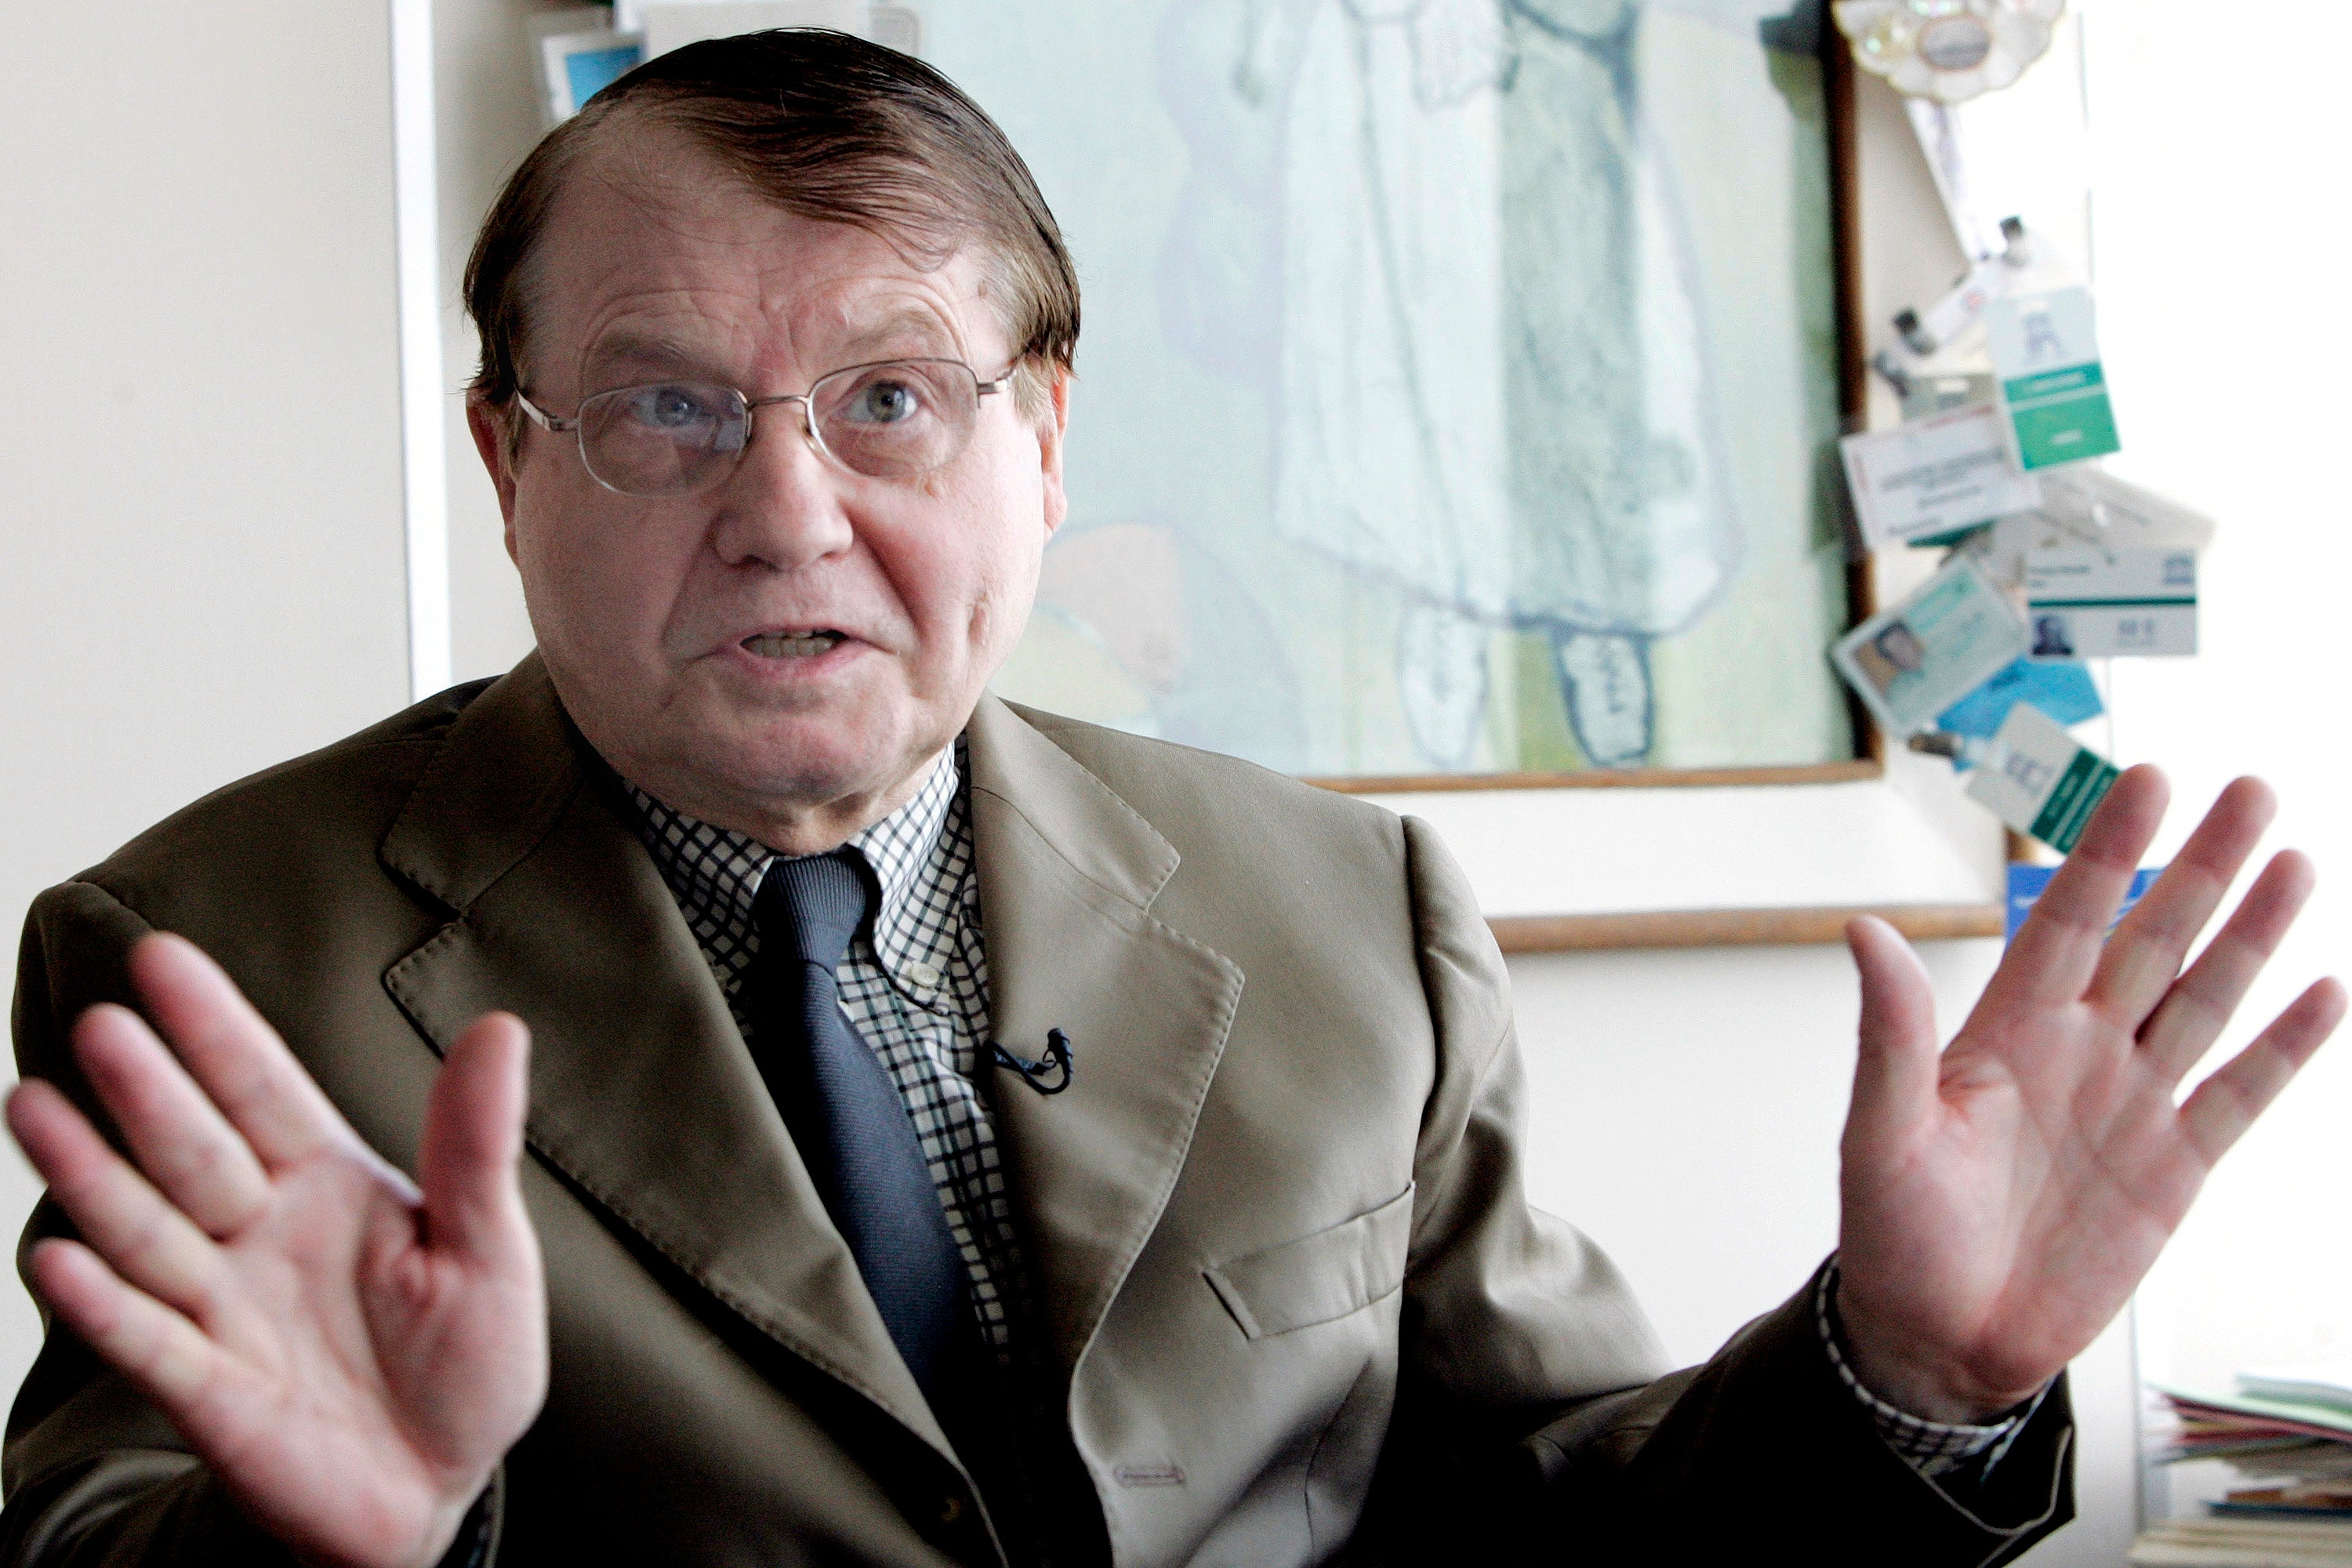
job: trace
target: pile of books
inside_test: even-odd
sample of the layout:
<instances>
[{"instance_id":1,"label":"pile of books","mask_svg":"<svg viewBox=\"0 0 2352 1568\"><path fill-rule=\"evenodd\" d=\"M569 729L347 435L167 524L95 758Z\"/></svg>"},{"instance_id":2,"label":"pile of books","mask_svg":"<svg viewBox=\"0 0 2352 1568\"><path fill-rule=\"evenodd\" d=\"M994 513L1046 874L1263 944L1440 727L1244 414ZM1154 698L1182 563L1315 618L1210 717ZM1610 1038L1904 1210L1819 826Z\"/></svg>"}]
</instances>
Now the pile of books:
<instances>
[{"instance_id":1,"label":"pile of books","mask_svg":"<svg viewBox=\"0 0 2352 1568\"><path fill-rule=\"evenodd\" d=\"M2148 1568L2352 1568L2352 1363L2242 1373L2231 1394L2157 1384L2172 1419L2156 1458L2162 1463L2218 1460L2219 1495L2207 1498L2194 1513L2148 1523L2128 1554L2131 1563Z\"/></svg>"}]
</instances>

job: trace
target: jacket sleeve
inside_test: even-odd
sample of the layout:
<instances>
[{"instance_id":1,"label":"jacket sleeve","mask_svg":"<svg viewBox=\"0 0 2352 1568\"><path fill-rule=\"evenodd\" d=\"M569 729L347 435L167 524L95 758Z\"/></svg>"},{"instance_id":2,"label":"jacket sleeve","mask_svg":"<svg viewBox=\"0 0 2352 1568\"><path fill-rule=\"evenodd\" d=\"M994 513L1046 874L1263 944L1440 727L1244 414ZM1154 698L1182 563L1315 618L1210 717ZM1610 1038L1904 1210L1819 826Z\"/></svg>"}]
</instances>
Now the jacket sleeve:
<instances>
[{"instance_id":1,"label":"jacket sleeve","mask_svg":"<svg viewBox=\"0 0 2352 1568\"><path fill-rule=\"evenodd\" d=\"M1745 1560L1780 1545L1823 1563L1986 1564L2009 1561L2072 1516L2071 1419L2063 1384L2045 1399L1990 1479L1960 1504L1894 1453L1829 1362L1812 1315L1812 1284L1741 1331L1706 1364L1664 1375L1654 1337L1622 1276L1585 1237L1527 1205L1522 1179L1523 1088L1502 960L1465 879L1426 824L1406 821L1419 962L1437 1034L1439 1068L1416 1149L1417 1203L1407 1274L1398 1410L1362 1539L1400 1563L1462 1545L1465 1527L1486 1536L1487 1561L1524 1563Z\"/></svg>"}]
</instances>

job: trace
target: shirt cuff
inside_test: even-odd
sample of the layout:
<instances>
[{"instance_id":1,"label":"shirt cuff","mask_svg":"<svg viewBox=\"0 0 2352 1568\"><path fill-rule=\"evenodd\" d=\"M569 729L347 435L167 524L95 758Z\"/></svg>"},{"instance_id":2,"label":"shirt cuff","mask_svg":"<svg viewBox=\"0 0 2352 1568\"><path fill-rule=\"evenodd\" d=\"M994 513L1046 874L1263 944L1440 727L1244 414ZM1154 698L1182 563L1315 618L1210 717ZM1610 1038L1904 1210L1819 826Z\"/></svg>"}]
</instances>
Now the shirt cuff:
<instances>
[{"instance_id":1,"label":"shirt cuff","mask_svg":"<svg viewBox=\"0 0 2352 1568\"><path fill-rule=\"evenodd\" d=\"M1892 1405L1865 1387L1853 1370L1843 1344L1843 1328L1834 1301L1840 1272L1834 1259L1820 1277L1815 1294L1815 1317L1822 1345L1843 1384L1867 1410L1881 1437L1918 1473L1933 1481L1972 1467L1978 1480L1988 1478L2048 1394L2048 1387L1993 1425L1950 1424L1923 1419Z\"/></svg>"}]
</instances>

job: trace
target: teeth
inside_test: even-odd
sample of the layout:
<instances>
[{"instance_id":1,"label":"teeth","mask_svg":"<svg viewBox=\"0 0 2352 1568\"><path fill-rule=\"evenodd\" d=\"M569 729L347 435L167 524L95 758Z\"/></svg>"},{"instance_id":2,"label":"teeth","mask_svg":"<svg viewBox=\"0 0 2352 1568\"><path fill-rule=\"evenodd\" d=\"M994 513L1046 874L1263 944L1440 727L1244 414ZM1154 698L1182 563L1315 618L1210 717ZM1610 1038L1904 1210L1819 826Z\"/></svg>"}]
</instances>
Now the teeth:
<instances>
[{"instance_id":1,"label":"teeth","mask_svg":"<svg viewBox=\"0 0 2352 1568\"><path fill-rule=\"evenodd\" d=\"M747 650L764 658L810 657L826 652L845 639L842 633L827 630L754 635L744 639L742 645Z\"/></svg>"}]
</instances>

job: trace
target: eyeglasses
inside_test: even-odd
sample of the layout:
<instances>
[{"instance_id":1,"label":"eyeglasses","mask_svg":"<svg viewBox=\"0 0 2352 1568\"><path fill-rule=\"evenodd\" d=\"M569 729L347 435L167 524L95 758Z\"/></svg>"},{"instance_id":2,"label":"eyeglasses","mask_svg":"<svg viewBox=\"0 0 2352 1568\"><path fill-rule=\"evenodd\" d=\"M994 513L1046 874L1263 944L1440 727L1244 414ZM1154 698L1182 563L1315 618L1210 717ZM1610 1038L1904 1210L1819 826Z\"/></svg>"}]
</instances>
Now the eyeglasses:
<instances>
[{"instance_id":1,"label":"eyeglasses","mask_svg":"<svg viewBox=\"0 0 2352 1568\"><path fill-rule=\"evenodd\" d=\"M986 382L959 360L913 359L849 366L821 377L806 394L750 399L733 386L682 380L616 388L586 397L572 417L551 416L519 392L516 399L530 418L552 433L575 432L583 461L592 478L616 493L647 499L689 496L714 488L730 476L752 437L753 411L780 404L799 403L803 433L820 453L853 473L889 480L909 480L951 463L968 447L977 425L981 397L1004 391L1013 372Z\"/></svg>"}]
</instances>

